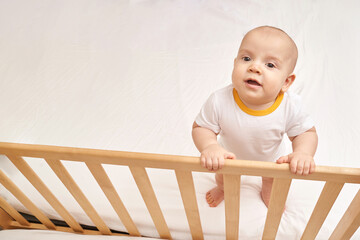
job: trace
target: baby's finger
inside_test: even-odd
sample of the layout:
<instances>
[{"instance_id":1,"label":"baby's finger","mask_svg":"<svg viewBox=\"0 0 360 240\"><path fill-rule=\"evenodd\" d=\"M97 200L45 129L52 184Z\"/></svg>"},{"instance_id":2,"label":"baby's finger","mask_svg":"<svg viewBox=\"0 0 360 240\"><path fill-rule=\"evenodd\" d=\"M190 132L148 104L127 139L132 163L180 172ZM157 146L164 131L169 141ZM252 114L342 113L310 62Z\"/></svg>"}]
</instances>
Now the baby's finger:
<instances>
[{"instance_id":1,"label":"baby's finger","mask_svg":"<svg viewBox=\"0 0 360 240\"><path fill-rule=\"evenodd\" d=\"M213 161L212 158L208 157L206 160L206 167L208 170L212 170L213 164L212 165Z\"/></svg>"},{"instance_id":2,"label":"baby's finger","mask_svg":"<svg viewBox=\"0 0 360 240\"><path fill-rule=\"evenodd\" d=\"M297 170L298 160L294 159L290 162L290 169L291 173L296 174L297 172Z\"/></svg>"},{"instance_id":3,"label":"baby's finger","mask_svg":"<svg viewBox=\"0 0 360 240\"><path fill-rule=\"evenodd\" d=\"M304 170L304 162L302 161L297 161L296 174L298 175L302 175Z\"/></svg>"},{"instance_id":4,"label":"baby's finger","mask_svg":"<svg viewBox=\"0 0 360 240\"><path fill-rule=\"evenodd\" d=\"M225 161L223 157L220 157L218 165L218 169L221 169L224 165Z\"/></svg>"},{"instance_id":5,"label":"baby's finger","mask_svg":"<svg viewBox=\"0 0 360 240\"><path fill-rule=\"evenodd\" d=\"M310 165L310 174L314 172L315 172L315 163L313 160Z\"/></svg>"},{"instance_id":6,"label":"baby's finger","mask_svg":"<svg viewBox=\"0 0 360 240\"><path fill-rule=\"evenodd\" d=\"M287 154L286 156L283 156L279 158L276 162L280 164L283 163L289 162L289 158Z\"/></svg>"},{"instance_id":7,"label":"baby's finger","mask_svg":"<svg viewBox=\"0 0 360 240\"><path fill-rule=\"evenodd\" d=\"M202 155L200 158L201 161L200 162L202 167L206 168L206 160L205 156Z\"/></svg>"},{"instance_id":8,"label":"baby's finger","mask_svg":"<svg viewBox=\"0 0 360 240\"><path fill-rule=\"evenodd\" d=\"M303 173L301 174L305 175L308 175L310 170L310 163L311 162L308 161L304 162L304 166Z\"/></svg>"},{"instance_id":9,"label":"baby's finger","mask_svg":"<svg viewBox=\"0 0 360 240\"><path fill-rule=\"evenodd\" d=\"M224 157L227 159L235 159L236 157L234 156L236 155L230 152L229 152L227 153L226 153Z\"/></svg>"},{"instance_id":10,"label":"baby's finger","mask_svg":"<svg viewBox=\"0 0 360 240\"><path fill-rule=\"evenodd\" d=\"M212 165L212 170L216 171L218 169L219 165L219 157L215 157L213 160Z\"/></svg>"}]
</instances>

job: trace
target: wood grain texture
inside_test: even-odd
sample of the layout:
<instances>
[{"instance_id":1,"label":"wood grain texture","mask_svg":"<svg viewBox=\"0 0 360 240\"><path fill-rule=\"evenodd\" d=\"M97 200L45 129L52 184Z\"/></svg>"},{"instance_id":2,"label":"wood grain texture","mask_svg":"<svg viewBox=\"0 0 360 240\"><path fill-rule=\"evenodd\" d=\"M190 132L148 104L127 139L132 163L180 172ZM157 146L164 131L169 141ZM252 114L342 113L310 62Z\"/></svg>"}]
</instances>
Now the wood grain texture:
<instances>
[{"instance_id":1,"label":"wood grain texture","mask_svg":"<svg viewBox=\"0 0 360 240\"><path fill-rule=\"evenodd\" d=\"M29 144L24 144L0 142L0 154L5 154L31 157L60 159L64 160L103 164L150 167L152 168L185 170L203 172L208 172L208 170L200 166L200 157L177 156L171 155L116 151L82 148L52 146ZM244 175L285 178L290 179L299 179L325 181L355 183L360 183L360 168L352 168L325 166L316 166L316 172L306 176L292 174L289 170L289 163L279 164L272 162L267 162L246 160L236 161L227 159L223 168L217 171L221 174Z\"/></svg>"},{"instance_id":2,"label":"wood grain texture","mask_svg":"<svg viewBox=\"0 0 360 240\"><path fill-rule=\"evenodd\" d=\"M1 197L0 198L0 208L1 208L10 216L22 225L25 226L29 226L30 223L14 208L7 202L6 201L6 200ZM6 217L6 214L4 214L4 219L8 219Z\"/></svg>"},{"instance_id":3,"label":"wood grain texture","mask_svg":"<svg viewBox=\"0 0 360 240\"><path fill-rule=\"evenodd\" d=\"M110 229L106 225L97 212L83 193L72 177L62 164L60 160L56 159L44 158L48 164L64 185L69 191L82 208L84 211L99 230L102 234L106 235L110 235L111 233Z\"/></svg>"},{"instance_id":4,"label":"wood grain texture","mask_svg":"<svg viewBox=\"0 0 360 240\"><path fill-rule=\"evenodd\" d=\"M271 193L270 202L268 207L268 211L266 220L262 240L274 240L276 236L281 219L283 212L285 208L285 204L291 183L291 179L285 179L275 178L273 182Z\"/></svg>"},{"instance_id":5,"label":"wood grain texture","mask_svg":"<svg viewBox=\"0 0 360 240\"><path fill-rule=\"evenodd\" d=\"M94 177L103 191L109 201L122 222L126 228L130 235L137 236L141 236L137 228L129 214L120 198L115 189L104 169L100 164L95 164L87 163L87 166Z\"/></svg>"},{"instance_id":6,"label":"wood grain texture","mask_svg":"<svg viewBox=\"0 0 360 240\"><path fill-rule=\"evenodd\" d=\"M55 226L50 220L23 192L4 174L2 170L0 170L0 183L10 192L31 212L41 223L45 225L48 229L55 230Z\"/></svg>"},{"instance_id":7,"label":"wood grain texture","mask_svg":"<svg viewBox=\"0 0 360 240\"><path fill-rule=\"evenodd\" d=\"M331 240L335 240L339 239L346 240L351 238L351 237L359 227L360 225L360 190L359 190L353 199L351 203L336 227L329 239Z\"/></svg>"},{"instance_id":8,"label":"wood grain texture","mask_svg":"<svg viewBox=\"0 0 360 240\"><path fill-rule=\"evenodd\" d=\"M304 232L301 238L302 240L315 239L321 227L339 194L344 184L345 183L340 183L326 182L326 183L319 198L311 216L308 222Z\"/></svg>"},{"instance_id":9,"label":"wood grain texture","mask_svg":"<svg viewBox=\"0 0 360 240\"><path fill-rule=\"evenodd\" d=\"M38 191L47 201L57 212L70 227L73 228L75 232L83 232L83 230L79 223L74 219L71 215L49 189L39 177L31 168L23 158L16 156L11 156L9 155L7 156L18 169Z\"/></svg>"},{"instance_id":10,"label":"wood grain texture","mask_svg":"<svg viewBox=\"0 0 360 240\"><path fill-rule=\"evenodd\" d=\"M129 167L132 174L139 190L147 208L151 216L157 230L161 238L172 239L171 235L166 222L162 213L160 206L158 202L145 168L141 167Z\"/></svg>"},{"instance_id":11,"label":"wood grain texture","mask_svg":"<svg viewBox=\"0 0 360 240\"><path fill-rule=\"evenodd\" d=\"M193 239L197 239L201 240L204 238L200 218L197 202L194 184L192 174L190 171L175 170L175 172L180 191L184 206L191 234Z\"/></svg>"},{"instance_id":12,"label":"wood grain texture","mask_svg":"<svg viewBox=\"0 0 360 240\"><path fill-rule=\"evenodd\" d=\"M239 235L239 222L240 212L239 214L240 206L240 187L241 175L223 175L224 183L224 195L225 207L226 229L226 240L238 239Z\"/></svg>"}]
</instances>

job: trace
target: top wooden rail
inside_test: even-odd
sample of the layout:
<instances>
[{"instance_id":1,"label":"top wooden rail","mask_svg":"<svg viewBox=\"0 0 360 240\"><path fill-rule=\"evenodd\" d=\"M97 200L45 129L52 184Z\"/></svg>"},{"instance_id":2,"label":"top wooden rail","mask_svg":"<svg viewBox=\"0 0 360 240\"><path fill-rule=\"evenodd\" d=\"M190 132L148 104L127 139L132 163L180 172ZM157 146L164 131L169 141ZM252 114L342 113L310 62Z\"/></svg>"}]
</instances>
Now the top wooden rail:
<instances>
[{"instance_id":1,"label":"top wooden rail","mask_svg":"<svg viewBox=\"0 0 360 240\"><path fill-rule=\"evenodd\" d=\"M99 164L106 164L147 167L151 168L170 169L184 170L202 172L208 172L208 170L200 166L200 157L195 157L171 155L142 153L106 150L54 146L27 144L0 142L0 154L11 156L19 156L41 158L48 158ZM360 168L337 167L327 166L316 166L315 172L307 176L292 174L289 170L289 164L279 164L271 162L267 162L247 160L225 160L225 164L223 168L217 171L218 173L234 175L248 175L255 176L274 177L288 179L301 179L338 182L355 183L360 183Z\"/></svg>"}]
</instances>

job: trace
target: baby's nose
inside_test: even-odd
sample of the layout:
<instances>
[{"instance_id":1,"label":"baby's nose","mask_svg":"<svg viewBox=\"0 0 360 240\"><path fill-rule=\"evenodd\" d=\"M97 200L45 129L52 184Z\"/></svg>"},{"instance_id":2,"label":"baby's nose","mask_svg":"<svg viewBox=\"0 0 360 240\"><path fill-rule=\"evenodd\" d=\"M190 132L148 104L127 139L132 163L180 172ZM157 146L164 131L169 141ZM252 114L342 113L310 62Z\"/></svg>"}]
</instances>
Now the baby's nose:
<instances>
[{"instance_id":1,"label":"baby's nose","mask_svg":"<svg viewBox=\"0 0 360 240\"><path fill-rule=\"evenodd\" d=\"M252 64L248 69L249 72L256 73L260 73L260 70L258 66L254 64Z\"/></svg>"}]
</instances>

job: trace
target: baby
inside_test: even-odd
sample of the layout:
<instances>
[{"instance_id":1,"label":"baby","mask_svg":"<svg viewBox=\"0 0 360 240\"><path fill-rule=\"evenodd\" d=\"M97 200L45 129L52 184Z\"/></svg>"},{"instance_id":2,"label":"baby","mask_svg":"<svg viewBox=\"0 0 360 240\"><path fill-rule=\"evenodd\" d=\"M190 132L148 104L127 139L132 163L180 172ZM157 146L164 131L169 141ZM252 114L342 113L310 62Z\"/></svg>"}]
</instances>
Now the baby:
<instances>
[{"instance_id":1,"label":"baby","mask_svg":"<svg viewBox=\"0 0 360 240\"><path fill-rule=\"evenodd\" d=\"M213 93L203 106L194 123L192 133L194 142L201 154L201 165L210 170L215 171L222 168L224 164L224 159L240 159L266 161L281 163L289 163L291 172L300 175L307 175L315 171L315 164L313 159L317 146L317 134L312 120L302 109L299 96L287 91L296 78L293 72L296 64L298 52L295 42L282 30L274 27L262 26L249 31L243 38L237 56L234 61L234 66L232 74L232 84ZM207 192L206 199L210 207L215 207L224 199L223 184L223 175L216 173L215 177L217 186ZM269 203L273 179L262 177L262 184L261 197L267 207ZM293 153L284 156L285 146L282 140L285 132L292 142ZM220 135L219 142L216 135Z\"/></svg>"}]
</instances>

